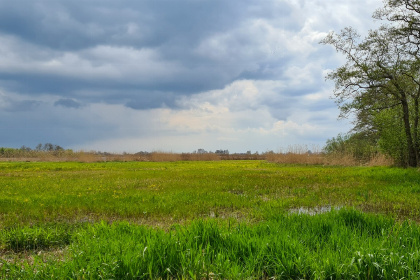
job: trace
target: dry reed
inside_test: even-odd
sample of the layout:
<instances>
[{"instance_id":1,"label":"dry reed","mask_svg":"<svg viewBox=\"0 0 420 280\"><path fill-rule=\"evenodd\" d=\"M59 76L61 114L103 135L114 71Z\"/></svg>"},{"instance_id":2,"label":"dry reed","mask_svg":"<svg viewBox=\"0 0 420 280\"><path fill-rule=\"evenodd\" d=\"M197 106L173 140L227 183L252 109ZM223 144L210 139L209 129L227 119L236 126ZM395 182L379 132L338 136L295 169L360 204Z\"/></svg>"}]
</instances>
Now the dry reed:
<instances>
[{"instance_id":1,"label":"dry reed","mask_svg":"<svg viewBox=\"0 0 420 280\"><path fill-rule=\"evenodd\" d=\"M90 151L80 151L74 152L70 150L66 150L58 152L34 151L11 153L6 155L0 156L0 161L67 161L90 162L127 161L148 161L157 162L190 161L206 161L229 160L266 160L270 162L285 164L329 165L354 166L389 166L393 165L393 160L381 154L376 154L368 159L362 160L356 158L350 153L326 154L322 153L318 147L313 147L310 151L307 146L289 146L286 150L275 153L271 152L260 154L251 154L247 153L239 154L194 153L177 153L156 151L151 153L143 152L132 154L127 153L119 154Z\"/></svg>"}]
</instances>

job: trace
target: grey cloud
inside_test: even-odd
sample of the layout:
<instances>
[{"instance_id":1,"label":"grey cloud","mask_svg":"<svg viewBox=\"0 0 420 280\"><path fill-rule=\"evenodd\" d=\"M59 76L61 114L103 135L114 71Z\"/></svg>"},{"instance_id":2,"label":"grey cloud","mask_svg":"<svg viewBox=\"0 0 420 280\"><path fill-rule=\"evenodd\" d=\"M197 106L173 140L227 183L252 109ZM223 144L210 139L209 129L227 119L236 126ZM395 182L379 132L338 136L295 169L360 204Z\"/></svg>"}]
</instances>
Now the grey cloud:
<instances>
[{"instance_id":1,"label":"grey cloud","mask_svg":"<svg viewBox=\"0 0 420 280\"><path fill-rule=\"evenodd\" d=\"M71 99L65 98L67 99L60 99L55 102L54 103L55 106L61 106L69 108L76 108L76 109L81 107L82 105L82 104L72 99Z\"/></svg>"},{"instance_id":2,"label":"grey cloud","mask_svg":"<svg viewBox=\"0 0 420 280\"><path fill-rule=\"evenodd\" d=\"M243 0L239 9L235 1L197 1L193 0L175 1L144 1L124 0L116 2L99 0L81 1L50 0L32 1L23 0L7 1L2 0L0 4L0 26L2 31L10 34L14 34L23 38L51 48L65 50L83 48L100 44L144 46L158 46L168 42L178 44L182 42L189 43L211 33L231 27L242 17L246 16L244 8L250 4Z\"/></svg>"},{"instance_id":3,"label":"grey cloud","mask_svg":"<svg viewBox=\"0 0 420 280\"><path fill-rule=\"evenodd\" d=\"M253 18L273 19L291 14L291 7L284 2L266 1L264 6L250 0L238 2L234 1L198 1L194 0L178 1L101 1L97 0L83 1L65 1L47 0L35 1L18 0L14 1L0 1L0 34L7 34L21 39L15 45L31 44L32 45L15 50L16 58L25 54L26 60L34 60L33 66L20 62L19 68L26 67L26 71L14 72L10 70L0 72L0 78L14 80L21 90L35 94L57 94L71 98L74 91L91 88L100 90L111 89L123 91L129 85L142 91L156 91L181 94L191 94L211 89L220 88L240 77L241 73L254 72L256 76L262 67L259 61L268 51L251 51L260 44L259 34L250 34L246 29L246 22ZM143 61L133 61L129 63L121 59L125 55L120 53L120 60L109 60L107 67L112 67L117 76L101 78L97 66L106 61L107 57L95 57L87 51L98 46L110 46L131 48L135 50L151 49L159 56L157 59L165 65L172 64L174 68L170 70L166 76L160 76L149 70L145 78L143 73L136 74ZM200 44L205 44L207 39L218 34L227 34L232 37L224 43L231 44L229 52L213 59L208 52L199 53L195 51ZM68 54L74 54L91 65L91 69L85 69L86 65L63 65L67 71L40 71L39 67L45 67L45 62L55 61ZM134 108L145 108L147 103L140 105L145 96L134 94L128 104ZM77 72L89 71L78 78ZM127 75L127 68L132 69L132 73ZM88 78L92 75L97 75L94 80Z\"/></svg>"},{"instance_id":4,"label":"grey cloud","mask_svg":"<svg viewBox=\"0 0 420 280\"><path fill-rule=\"evenodd\" d=\"M194 105L207 104L225 109L237 118L232 124L236 128L250 126L257 129L262 121L267 128L277 120L288 120L297 106L315 112L332 109L333 104L322 99L304 100L305 96L324 91L323 69L336 67L340 59L331 48L318 45L317 38L332 29L340 29L346 25L363 26L370 21L370 8L380 7L380 0L356 1L330 1L318 0L286 1L266 0L262 1L190 0L175 1L169 0L72 0L13 0L0 0L0 88L6 90L0 112L1 119L12 120L4 126L14 125L11 135L0 135L0 143L18 143L22 145L32 145L22 140L57 143L63 146L81 144L118 134L125 138L131 132L131 125L124 131L119 131L120 125L113 123L114 118L99 121L95 116L107 117L127 110L126 119L141 113L142 119L153 119L148 114L158 108L165 108L163 115L197 109L205 120L215 117L217 111L201 111ZM278 88L269 88L270 92L250 98L249 104L236 99L224 88L239 80L268 81L280 81ZM117 113L89 114L90 109L100 105L103 110L119 108ZM167 135L169 130L161 131L157 128L151 133L142 132L141 136ZM248 112L263 113L261 118L247 120ZM178 118L176 125L180 126L191 117ZM195 130L183 129L181 135L187 135ZM206 94L218 90L223 90L219 95ZM18 94L20 98L11 98L11 92ZM319 114L321 123L324 115Z\"/></svg>"},{"instance_id":5,"label":"grey cloud","mask_svg":"<svg viewBox=\"0 0 420 280\"><path fill-rule=\"evenodd\" d=\"M18 113L8 110L0 110L0 118L8 122L0 122L0 131L8 131L0 134L0 146L14 147L18 148L23 145L34 147L39 143L45 143L47 142L57 144L65 148L68 148L74 145L88 141L109 137L109 134L115 132L115 127L105 122L96 114L91 112L91 108L87 107L83 107L76 111L71 108L53 106L47 102L39 102L37 106L33 107L31 111L25 110Z\"/></svg>"},{"instance_id":6,"label":"grey cloud","mask_svg":"<svg viewBox=\"0 0 420 280\"><path fill-rule=\"evenodd\" d=\"M176 107L175 101L176 97L175 95L167 92L157 91L149 91L141 93L142 97L133 98L127 97L128 101L124 105L130 108L139 110L143 109L156 108L165 107L169 107L173 108Z\"/></svg>"},{"instance_id":7,"label":"grey cloud","mask_svg":"<svg viewBox=\"0 0 420 280\"><path fill-rule=\"evenodd\" d=\"M61 94L65 96L71 95L73 91L79 90L88 87L95 86L92 82L75 79L70 77L66 77L36 73L16 73L14 74L0 74L3 81L0 82L0 85L4 88L10 91L14 91L26 93L34 95L47 94Z\"/></svg>"},{"instance_id":8,"label":"grey cloud","mask_svg":"<svg viewBox=\"0 0 420 280\"><path fill-rule=\"evenodd\" d=\"M10 112L18 113L19 112L26 112L31 111L37 107L40 106L41 102L36 100L15 100L7 98L2 101L3 105L3 110Z\"/></svg>"}]
</instances>

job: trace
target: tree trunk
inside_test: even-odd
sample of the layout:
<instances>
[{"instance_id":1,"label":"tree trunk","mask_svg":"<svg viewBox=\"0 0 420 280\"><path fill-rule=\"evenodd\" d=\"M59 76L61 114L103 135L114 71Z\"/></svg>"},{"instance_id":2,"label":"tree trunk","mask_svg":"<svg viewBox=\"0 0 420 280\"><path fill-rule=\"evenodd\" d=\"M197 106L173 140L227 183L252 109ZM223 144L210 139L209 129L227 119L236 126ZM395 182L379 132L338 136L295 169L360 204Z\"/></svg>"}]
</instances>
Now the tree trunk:
<instances>
[{"instance_id":1,"label":"tree trunk","mask_svg":"<svg viewBox=\"0 0 420 280\"><path fill-rule=\"evenodd\" d=\"M401 97L401 102L402 106L403 114L404 127L407 141L408 155L408 166L413 167L417 167L417 160L416 149L414 145L410 123L409 112L409 108L406 96L404 93Z\"/></svg>"},{"instance_id":2,"label":"tree trunk","mask_svg":"<svg viewBox=\"0 0 420 280\"><path fill-rule=\"evenodd\" d=\"M415 95L414 106L414 126L413 130L414 144L415 151L417 164L420 164L419 157L419 140L418 136L419 122L419 103L420 91L420 87L416 96Z\"/></svg>"}]
</instances>

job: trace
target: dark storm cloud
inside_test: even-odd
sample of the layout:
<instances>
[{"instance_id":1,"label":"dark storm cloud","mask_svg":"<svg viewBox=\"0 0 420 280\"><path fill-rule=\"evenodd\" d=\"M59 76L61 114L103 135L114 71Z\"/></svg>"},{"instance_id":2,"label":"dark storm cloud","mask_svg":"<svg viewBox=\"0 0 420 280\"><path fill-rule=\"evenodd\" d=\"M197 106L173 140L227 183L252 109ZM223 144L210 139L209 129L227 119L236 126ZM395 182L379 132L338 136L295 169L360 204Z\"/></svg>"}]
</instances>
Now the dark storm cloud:
<instances>
[{"instance_id":1,"label":"dark storm cloud","mask_svg":"<svg viewBox=\"0 0 420 280\"><path fill-rule=\"evenodd\" d=\"M62 1L52 0L31 1L23 0L9 1L4 0L0 2L0 33L17 39L12 47L14 56L21 58L20 65L25 64L26 71L0 70L0 78L17 82L18 90L35 94L54 94L69 98L74 97L74 92L81 89L104 90L112 90L117 94L108 98L115 101L127 87L131 89L130 101L121 101L133 108L142 108L173 104L170 100L173 94L191 94L222 87L238 78L256 76L272 78L277 71L271 72L268 66L257 62L266 54L259 51L254 54L250 49L261 43L257 34L248 34L243 23L254 18L262 18L269 19L289 16L291 9L284 3L276 4L267 0L263 6L254 1L202 1L198 0L168 1L163 0L151 1L109 1L89 0ZM153 54L148 62L139 58L128 61L124 60L120 61L103 50L102 46L131 50L152 50ZM164 77L151 69L143 80L141 72L136 79L136 73L143 64L152 62L173 66ZM207 39L221 34L225 50L216 50L216 53L207 53L220 44L216 41L206 50ZM89 75L94 75L103 62L117 74L109 78L101 72L97 72L95 79L89 79ZM44 64L58 60L67 71L50 70ZM159 102L155 93L147 99L147 92L159 91L163 101ZM78 74L77 64L80 64L80 72L85 71L87 77ZM131 75L124 72L128 67L133 69ZM238 30L237 34L230 36L230 30ZM83 97L87 100L93 97L87 95ZM164 97L166 91L170 97Z\"/></svg>"},{"instance_id":2,"label":"dark storm cloud","mask_svg":"<svg viewBox=\"0 0 420 280\"><path fill-rule=\"evenodd\" d=\"M239 2L219 0L211 1L190 0L176 1L163 0L139 1L129 0L115 1L93 0L76 0L72 1L46 0L38 1L16 0L12 1L2 0L0 4L0 26L2 32L18 36L26 40L55 49L71 50L89 47L101 44L130 45L139 47L160 46L164 44L173 44L175 50L177 46L197 43L200 39L213 33L223 31L234 27L250 14L257 17L261 16L266 18L283 16L287 14L289 9L286 5L276 10L271 9L269 1L262 5L253 1L243 1Z\"/></svg>"}]
</instances>

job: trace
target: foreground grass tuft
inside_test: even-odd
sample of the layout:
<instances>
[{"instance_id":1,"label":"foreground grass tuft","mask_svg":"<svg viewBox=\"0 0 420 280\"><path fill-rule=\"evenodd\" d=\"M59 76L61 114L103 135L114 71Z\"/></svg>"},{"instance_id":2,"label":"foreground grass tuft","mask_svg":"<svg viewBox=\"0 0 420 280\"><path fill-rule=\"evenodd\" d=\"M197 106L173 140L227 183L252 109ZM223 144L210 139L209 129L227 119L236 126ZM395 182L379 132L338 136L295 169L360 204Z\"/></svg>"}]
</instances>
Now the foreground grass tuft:
<instances>
[{"instance_id":1,"label":"foreground grass tuft","mask_svg":"<svg viewBox=\"0 0 420 280\"><path fill-rule=\"evenodd\" d=\"M71 241L71 232L76 229L71 229L70 225L59 225L61 226L53 225L45 225L41 227L18 227L0 231L0 239L3 245L3 250L15 252L17 253L29 250L44 250L68 245Z\"/></svg>"},{"instance_id":2,"label":"foreground grass tuft","mask_svg":"<svg viewBox=\"0 0 420 280\"><path fill-rule=\"evenodd\" d=\"M197 220L186 226L173 226L167 231L121 222L109 224L103 222L84 227L73 233L65 261L50 261L46 263L39 261L29 264L3 262L0 267L3 278L46 279L230 279L267 279L273 277L280 279L407 279L418 278L420 269L420 229L418 225L410 222L398 223L390 218L363 213L352 209L341 209L313 216L282 213L266 221L251 225L232 221L208 220Z\"/></svg>"}]
</instances>

